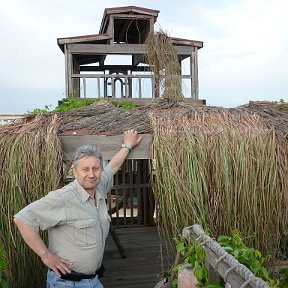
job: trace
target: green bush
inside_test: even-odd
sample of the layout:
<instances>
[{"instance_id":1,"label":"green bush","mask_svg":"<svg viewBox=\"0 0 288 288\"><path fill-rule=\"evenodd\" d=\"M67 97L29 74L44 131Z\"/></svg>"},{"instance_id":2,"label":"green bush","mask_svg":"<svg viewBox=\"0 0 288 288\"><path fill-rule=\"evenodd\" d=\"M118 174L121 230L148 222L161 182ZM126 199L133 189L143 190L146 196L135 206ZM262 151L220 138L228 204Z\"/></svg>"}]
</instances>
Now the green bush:
<instances>
[{"instance_id":1,"label":"green bush","mask_svg":"<svg viewBox=\"0 0 288 288\"><path fill-rule=\"evenodd\" d=\"M110 101L114 106L120 109L124 109L127 110L132 109L139 106L133 103L129 102L122 101L112 100L105 98L77 98L79 99L71 98L64 98L59 101L59 105L53 110L51 110L51 105L45 105L44 109L40 108L36 108L32 111L28 111L27 114L32 115L38 114L57 113L66 111L70 110L87 106L97 101L106 100Z\"/></svg>"},{"instance_id":2,"label":"green bush","mask_svg":"<svg viewBox=\"0 0 288 288\"><path fill-rule=\"evenodd\" d=\"M0 288L8 288L8 285L6 280L3 274L3 272L7 266L6 260L5 260L2 249L1 248L0 246Z\"/></svg>"}]
</instances>

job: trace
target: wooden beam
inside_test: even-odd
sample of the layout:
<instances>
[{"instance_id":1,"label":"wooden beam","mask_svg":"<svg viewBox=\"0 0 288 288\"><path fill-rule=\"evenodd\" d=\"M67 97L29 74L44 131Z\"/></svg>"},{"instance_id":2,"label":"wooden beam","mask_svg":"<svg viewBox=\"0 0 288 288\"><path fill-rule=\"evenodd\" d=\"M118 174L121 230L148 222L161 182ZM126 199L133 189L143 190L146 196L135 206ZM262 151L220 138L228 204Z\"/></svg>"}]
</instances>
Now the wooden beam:
<instances>
[{"instance_id":1,"label":"wooden beam","mask_svg":"<svg viewBox=\"0 0 288 288\"><path fill-rule=\"evenodd\" d=\"M134 71L143 71L150 72L152 69L148 66L143 66L125 65L108 65L98 66L92 65L94 66L80 66L80 71L97 71L116 70L120 70L122 69Z\"/></svg>"},{"instance_id":2,"label":"wooden beam","mask_svg":"<svg viewBox=\"0 0 288 288\"><path fill-rule=\"evenodd\" d=\"M67 99L69 96L69 88L70 84L69 79L70 81L69 74L69 64L68 66L69 60L69 51L67 47L67 45L64 45L65 64L65 95Z\"/></svg>"},{"instance_id":3,"label":"wooden beam","mask_svg":"<svg viewBox=\"0 0 288 288\"><path fill-rule=\"evenodd\" d=\"M88 144L97 146L101 149L103 156L103 160L108 160L112 158L121 148L121 144L123 143L123 135L119 136L93 135L70 135L68 136L60 136L60 138L62 145L63 160L73 160L75 150L80 146ZM143 139L138 146L133 149L128 155L127 159L151 159L150 150L150 145L152 141L152 134L143 134Z\"/></svg>"},{"instance_id":4,"label":"wooden beam","mask_svg":"<svg viewBox=\"0 0 288 288\"><path fill-rule=\"evenodd\" d=\"M85 54L108 55L112 55L110 54L119 55L126 55L145 54L147 50L146 45L144 44L114 44L110 45L104 44L71 44L70 43L69 48L72 54ZM194 50L194 46L174 46L175 49L178 55L188 55L190 56Z\"/></svg>"},{"instance_id":5,"label":"wooden beam","mask_svg":"<svg viewBox=\"0 0 288 288\"><path fill-rule=\"evenodd\" d=\"M57 41L58 45L70 44L74 43L94 41L109 40L112 38L110 35L104 34L93 34L93 35L75 36L74 37L58 38Z\"/></svg>"}]
</instances>

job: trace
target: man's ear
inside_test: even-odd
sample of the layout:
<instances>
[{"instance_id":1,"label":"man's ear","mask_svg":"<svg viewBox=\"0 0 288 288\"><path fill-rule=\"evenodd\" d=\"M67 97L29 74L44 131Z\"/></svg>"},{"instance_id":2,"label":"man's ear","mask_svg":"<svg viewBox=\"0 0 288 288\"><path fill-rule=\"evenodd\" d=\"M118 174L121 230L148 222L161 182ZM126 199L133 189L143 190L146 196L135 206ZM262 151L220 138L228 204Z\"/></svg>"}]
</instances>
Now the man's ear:
<instances>
[{"instance_id":1,"label":"man's ear","mask_svg":"<svg viewBox=\"0 0 288 288\"><path fill-rule=\"evenodd\" d=\"M71 169L73 173L74 177L75 175L75 170L76 168L72 165Z\"/></svg>"}]
</instances>

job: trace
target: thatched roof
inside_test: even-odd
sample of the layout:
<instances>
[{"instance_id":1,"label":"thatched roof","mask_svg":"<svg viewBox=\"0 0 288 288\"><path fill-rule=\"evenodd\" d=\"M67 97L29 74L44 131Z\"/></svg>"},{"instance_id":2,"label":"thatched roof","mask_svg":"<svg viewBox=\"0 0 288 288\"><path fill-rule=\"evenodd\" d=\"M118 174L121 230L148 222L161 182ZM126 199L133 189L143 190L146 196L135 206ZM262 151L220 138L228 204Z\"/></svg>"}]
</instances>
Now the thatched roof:
<instances>
[{"instance_id":1,"label":"thatched roof","mask_svg":"<svg viewBox=\"0 0 288 288\"><path fill-rule=\"evenodd\" d=\"M195 113L201 114L210 113L222 113L224 112L239 115L245 119L245 115L250 116L254 114L263 119L269 127L274 127L277 132L282 133L287 136L288 134L288 112L279 110L279 105L273 102L253 102L234 108L227 108L212 106L197 105L191 101L185 101L176 103L170 102L164 99L153 100L149 105L141 106L131 109L125 109L117 108L111 101L105 100L97 101L88 106L64 112L58 113L59 129L59 135L66 135L118 135L122 134L125 130L133 128L137 129L139 133L148 134L153 132L149 117L150 113L155 113L158 117L178 114L181 115L187 115Z\"/></svg>"}]
</instances>

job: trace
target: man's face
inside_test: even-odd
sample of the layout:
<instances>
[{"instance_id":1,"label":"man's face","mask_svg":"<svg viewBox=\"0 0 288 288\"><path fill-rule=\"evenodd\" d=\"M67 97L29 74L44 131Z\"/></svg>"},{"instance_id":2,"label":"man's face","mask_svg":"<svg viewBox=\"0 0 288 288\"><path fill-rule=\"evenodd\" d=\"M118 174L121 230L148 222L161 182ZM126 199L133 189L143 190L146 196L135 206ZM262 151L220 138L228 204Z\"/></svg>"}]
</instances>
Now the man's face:
<instances>
[{"instance_id":1,"label":"man's face","mask_svg":"<svg viewBox=\"0 0 288 288\"><path fill-rule=\"evenodd\" d=\"M100 159L94 156L85 156L77 161L76 167L73 168L73 170L75 177L78 182L89 194L94 195L95 189L98 184L99 184L101 176L102 168L101 164Z\"/></svg>"}]
</instances>

